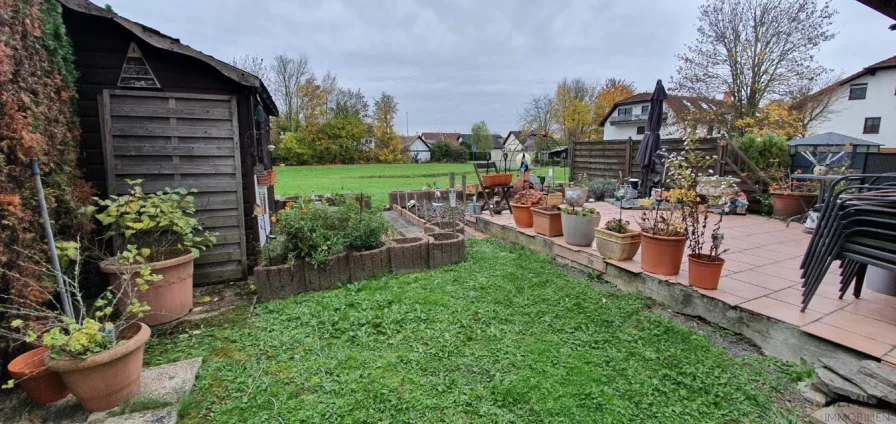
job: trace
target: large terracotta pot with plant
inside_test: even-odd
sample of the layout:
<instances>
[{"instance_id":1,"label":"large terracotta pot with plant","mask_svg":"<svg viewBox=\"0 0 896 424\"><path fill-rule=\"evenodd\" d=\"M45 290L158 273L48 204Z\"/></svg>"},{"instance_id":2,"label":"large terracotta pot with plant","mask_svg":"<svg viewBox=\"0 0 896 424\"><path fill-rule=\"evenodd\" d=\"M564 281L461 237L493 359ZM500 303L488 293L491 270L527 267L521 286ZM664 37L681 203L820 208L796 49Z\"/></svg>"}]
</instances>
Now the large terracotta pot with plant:
<instances>
[{"instance_id":1,"label":"large terracotta pot with plant","mask_svg":"<svg viewBox=\"0 0 896 424\"><path fill-rule=\"evenodd\" d=\"M550 207L531 207L533 218L534 231L539 234L549 237L555 237L563 234L562 223L560 208L554 206Z\"/></svg>"},{"instance_id":2,"label":"large terracotta pot with plant","mask_svg":"<svg viewBox=\"0 0 896 424\"><path fill-rule=\"evenodd\" d=\"M817 193L806 193L779 191L771 192L773 199L773 211L774 215L784 217L791 217L801 215L815 204L817 197Z\"/></svg>"},{"instance_id":3,"label":"large terracotta pot with plant","mask_svg":"<svg viewBox=\"0 0 896 424\"><path fill-rule=\"evenodd\" d=\"M112 409L139 392L145 345L151 334L149 327L142 323L136 322L120 330L118 335L119 343L109 349L82 359L48 359L47 363L50 370L58 373L85 410L93 412Z\"/></svg>"},{"instance_id":4,"label":"large terracotta pot with plant","mask_svg":"<svg viewBox=\"0 0 896 424\"><path fill-rule=\"evenodd\" d=\"M144 193L141 187L142 180L134 180L129 195L99 201L92 209L97 219L103 224L112 227L106 235L115 238L115 246L128 246L118 251L116 256L101 263L100 270L109 275L111 285L120 293L136 293L140 302L148 304L152 311L139 319L149 325L163 324L183 317L192 309L193 273L194 260L200 252L215 243L215 234L204 231L195 216L194 190L170 189L155 193ZM123 276L130 284L145 286L146 290L124 290ZM120 307L127 304L130 299L123 295L117 303ZM154 279L148 280L141 273L152 274Z\"/></svg>"},{"instance_id":5,"label":"large terracotta pot with plant","mask_svg":"<svg viewBox=\"0 0 896 424\"><path fill-rule=\"evenodd\" d=\"M515 195L510 204L515 225L519 228L531 228L533 225L533 217L531 208L541 200L542 193L534 189L529 188L519 192Z\"/></svg>"},{"instance_id":6,"label":"large terracotta pot with plant","mask_svg":"<svg viewBox=\"0 0 896 424\"><path fill-rule=\"evenodd\" d=\"M601 217L599 212L593 208L583 207L577 208L571 205L561 210L561 218L564 241L571 246L590 247L594 241L595 233L595 229L599 226Z\"/></svg>"},{"instance_id":7,"label":"large terracotta pot with plant","mask_svg":"<svg viewBox=\"0 0 896 424\"><path fill-rule=\"evenodd\" d=\"M65 397L69 394L69 390L58 373L47 369L46 361L49 351L47 347L39 347L16 357L8 364L7 369L11 377L18 382L31 401L39 405L49 404Z\"/></svg>"},{"instance_id":8,"label":"large terracotta pot with plant","mask_svg":"<svg viewBox=\"0 0 896 424\"><path fill-rule=\"evenodd\" d=\"M600 255L608 259L622 261L631 260L637 253L641 244L641 232L630 228L628 221L625 221L620 218L613 218L606 224L604 228L595 228L595 235L596 245Z\"/></svg>"}]
</instances>

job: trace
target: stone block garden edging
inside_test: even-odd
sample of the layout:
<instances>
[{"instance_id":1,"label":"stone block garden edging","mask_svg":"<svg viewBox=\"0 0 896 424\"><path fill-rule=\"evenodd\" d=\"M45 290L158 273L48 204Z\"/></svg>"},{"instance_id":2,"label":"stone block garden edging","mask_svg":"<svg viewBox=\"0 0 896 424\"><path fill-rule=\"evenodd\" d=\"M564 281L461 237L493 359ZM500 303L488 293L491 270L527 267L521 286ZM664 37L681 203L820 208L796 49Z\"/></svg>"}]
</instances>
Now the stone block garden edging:
<instances>
[{"instance_id":1,"label":"stone block garden edging","mask_svg":"<svg viewBox=\"0 0 896 424\"><path fill-rule=\"evenodd\" d=\"M423 227L425 234L429 234L439 232L454 232L461 235L465 234L465 229L464 225L462 221L458 221L454 222L450 221L436 221L428 224Z\"/></svg>"},{"instance_id":2,"label":"stone block garden edging","mask_svg":"<svg viewBox=\"0 0 896 424\"><path fill-rule=\"evenodd\" d=\"M430 267L434 269L459 263L464 260L465 248L464 237L454 232L436 232L429 235L433 240L430 246Z\"/></svg>"},{"instance_id":3,"label":"stone block garden edging","mask_svg":"<svg viewBox=\"0 0 896 424\"><path fill-rule=\"evenodd\" d=\"M396 273L418 272L430 269L429 262L429 249L432 238L426 236L417 236L415 237L405 237L393 239L389 243L392 267L392 271Z\"/></svg>"},{"instance_id":4,"label":"stone block garden edging","mask_svg":"<svg viewBox=\"0 0 896 424\"><path fill-rule=\"evenodd\" d=\"M372 251L340 254L329 258L327 263L318 266L305 262L298 262L292 265L285 265L266 267L259 266L254 269L254 279L259 301L265 301L287 297L305 292L326 290L340 283L361 281L374 276L393 272L397 273L420 272L462 262L464 258L464 236L450 232L437 232L428 236L406 237L391 240L386 246Z\"/></svg>"},{"instance_id":5,"label":"stone block garden edging","mask_svg":"<svg viewBox=\"0 0 896 424\"><path fill-rule=\"evenodd\" d=\"M350 276L350 281L355 282L359 282L374 276L385 274L391 272L391 258L389 246L387 245L377 249L364 252L353 252L349 253Z\"/></svg>"}]
</instances>

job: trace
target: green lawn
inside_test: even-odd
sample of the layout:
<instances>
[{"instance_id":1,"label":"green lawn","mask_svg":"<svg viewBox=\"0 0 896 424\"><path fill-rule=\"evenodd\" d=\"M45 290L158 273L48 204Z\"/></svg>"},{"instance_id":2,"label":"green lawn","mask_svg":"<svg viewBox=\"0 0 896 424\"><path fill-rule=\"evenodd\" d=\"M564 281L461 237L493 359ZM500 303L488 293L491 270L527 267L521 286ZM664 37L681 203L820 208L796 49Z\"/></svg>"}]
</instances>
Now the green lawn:
<instances>
[{"instance_id":1,"label":"green lawn","mask_svg":"<svg viewBox=\"0 0 896 424\"><path fill-rule=\"evenodd\" d=\"M736 359L702 335L648 310L643 296L600 289L559 269L549 258L491 240L470 240L465 263L431 272L384 277L323 292L309 293L258 305L251 320L245 307L202 324L188 324L166 339L152 338L146 352L147 367L199 356L204 358L192 398L183 403L184 422L269 423L330 422L585 422L589 423L680 422L779 422L792 419L794 411L780 402L782 390L792 394L796 377L804 371L797 365L758 356Z\"/></svg>"},{"instance_id":2,"label":"green lawn","mask_svg":"<svg viewBox=\"0 0 896 424\"><path fill-rule=\"evenodd\" d=\"M471 164L426 163L422 164L392 164L277 167L277 180L274 192L279 196L291 196L309 194L313 188L317 194L351 191L355 193L362 192L371 194L374 206L381 207L386 205L389 192L397 190L419 190L428 183L436 182L442 189L448 186L450 172L456 172L456 183L461 184L461 175L467 175L467 183L476 183L476 177ZM565 169L556 168L558 180L565 179L566 174ZM541 175L546 175L547 169L537 171Z\"/></svg>"}]
</instances>

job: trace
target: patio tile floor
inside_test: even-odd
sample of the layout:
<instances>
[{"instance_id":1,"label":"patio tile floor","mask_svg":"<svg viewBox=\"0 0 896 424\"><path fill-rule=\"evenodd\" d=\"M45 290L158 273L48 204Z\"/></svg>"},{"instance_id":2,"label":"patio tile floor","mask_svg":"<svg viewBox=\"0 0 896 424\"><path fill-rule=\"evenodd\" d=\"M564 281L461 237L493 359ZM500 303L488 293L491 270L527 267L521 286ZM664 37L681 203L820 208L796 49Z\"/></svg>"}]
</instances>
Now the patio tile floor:
<instances>
[{"instance_id":1,"label":"patio tile floor","mask_svg":"<svg viewBox=\"0 0 896 424\"><path fill-rule=\"evenodd\" d=\"M799 327L802 331L884 360L896 363L896 298L875 293L865 288L860 299L853 298L851 290L839 301L839 264L833 264L806 312L799 312L802 298L800 263L811 236L802 232L802 226L795 223L788 228L783 222L754 215L742 216L727 216L723 218L722 230L726 235L725 244L730 250L725 256L726 262L719 288L713 291L694 289L705 296ZM602 223L619 216L619 209L604 201L587 205L597 208L602 215ZM685 257L680 275L676 276L653 276L669 283L688 286L687 262ZM478 217L503 226L514 227L510 213L493 216L485 213ZM633 273L640 273L640 253L630 261L607 261ZM568 246L562 236L549 239L558 245L589 255L600 256L595 248ZM623 210L621 216L637 229L636 217L641 211ZM534 235L534 230L530 228L519 231Z\"/></svg>"}]
</instances>

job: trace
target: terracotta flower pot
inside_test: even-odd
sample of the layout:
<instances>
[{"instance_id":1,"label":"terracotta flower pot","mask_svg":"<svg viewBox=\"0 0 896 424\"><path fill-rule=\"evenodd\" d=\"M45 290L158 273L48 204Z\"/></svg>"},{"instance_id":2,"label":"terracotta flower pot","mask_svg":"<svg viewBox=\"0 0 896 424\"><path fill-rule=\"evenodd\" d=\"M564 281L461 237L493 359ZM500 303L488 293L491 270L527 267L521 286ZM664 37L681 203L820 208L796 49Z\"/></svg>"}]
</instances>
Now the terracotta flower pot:
<instances>
[{"instance_id":1,"label":"terracotta flower pot","mask_svg":"<svg viewBox=\"0 0 896 424\"><path fill-rule=\"evenodd\" d=\"M552 237L559 236L563 234L561 214L560 210L555 207L548 207L546 208L536 207L531 208L533 220L534 231L538 234L544 235L548 237Z\"/></svg>"},{"instance_id":2,"label":"terracotta flower pot","mask_svg":"<svg viewBox=\"0 0 896 424\"><path fill-rule=\"evenodd\" d=\"M46 360L49 350L45 346L29 351L15 358L8 364L7 369L12 377L34 403L42 405L51 403L61 399L68 395L69 391L59 374L47 369Z\"/></svg>"},{"instance_id":3,"label":"terracotta flower pot","mask_svg":"<svg viewBox=\"0 0 896 424\"><path fill-rule=\"evenodd\" d=\"M564 241L569 245L583 247L590 247L594 240L595 234L595 230L600 224L601 215L598 213L592 216L581 216L561 213L561 218Z\"/></svg>"},{"instance_id":4,"label":"terracotta flower pot","mask_svg":"<svg viewBox=\"0 0 896 424\"><path fill-rule=\"evenodd\" d=\"M797 193L773 192L773 211L774 215L782 217L791 217L800 215L804 213L815 204L817 197L817 193Z\"/></svg>"},{"instance_id":5,"label":"terracotta flower pot","mask_svg":"<svg viewBox=\"0 0 896 424\"><path fill-rule=\"evenodd\" d=\"M521 228L528 228L533 227L533 215L531 210L531 206L520 205L511 203L512 214L516 227Z\"/></svg>"},{"instance_id":6,"label":"terracotta flower pot","mask_svg":"<svg viewBox=\"0 0 896 424\"><path fill-rule=\"evenodd\" d=\"M623 261L632 259L637 253L641 244L641 235L640 231L630 229L625 234L621 234L610 231L604 228L595 228L595 235L596 243L599 253L607 259Z\"/></svg>"},{"instance_id":7,"label":"terracotta flower pot","mask_svg":"<svg viewBox=\"0 0 896 424\"><path fill-rule=\"evenodd\" d=\"M688 278L689 284L693 287L709 290L715 290L718 286L725 260L721 258L716 261L709 261L710 255L700 254L690 254L688 257Z\"/></svg>"},{"instance_id":8,"label":"terracotta flower pot","mask_svg":"<svg viewBox=\"0 0 896 424\"><path fill-rule=\"evenodd\" d=\"M678 275L682 263L687 237L668 237L656 236L642 232L641 237L641 267L644 271L662 275Z\"/></svg>"},{"instance_id":9,"label":"terracotta flower pot","mask_svg":"<svg viewBox=\"0 0 896 424\"><path fill-rule=\"evenodd\" d=\"M146 302L151 308L151 312L147 313L139 321L149 325L157 325L176 320L186 315L193 308L193 269L195 256L191 253L168 260L150 263L154 273L163 276L162 280L149 283L147 291L138 291L135 286L129 292L137 294L137 299L141 302ZM127 267L118 265L113 258L100 264L101 271L109 275L111 284L118 291L122 290L121 276L129 272L136 273L141 266L133 266ZM126 305L130 298L122 297L122 305Z\"/></svg>"},{"instance_id":10,"label":"terracotta flower pot","mask_svg":"<svg viewBox=\"0 0 896 424\"><path fill-rule=\"evenodd\" d=\"M104 411L116 407L139 391L145 345L151 334L150 328L142 323L134 323L120 331L120 336L124 342L108 350L83 359L46 359L49 370L57 372L85 410L92 412Z\"/></svg>"}]
</instances>

